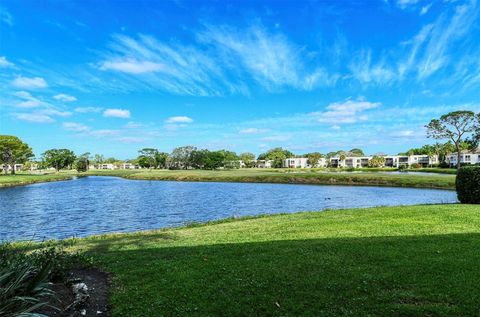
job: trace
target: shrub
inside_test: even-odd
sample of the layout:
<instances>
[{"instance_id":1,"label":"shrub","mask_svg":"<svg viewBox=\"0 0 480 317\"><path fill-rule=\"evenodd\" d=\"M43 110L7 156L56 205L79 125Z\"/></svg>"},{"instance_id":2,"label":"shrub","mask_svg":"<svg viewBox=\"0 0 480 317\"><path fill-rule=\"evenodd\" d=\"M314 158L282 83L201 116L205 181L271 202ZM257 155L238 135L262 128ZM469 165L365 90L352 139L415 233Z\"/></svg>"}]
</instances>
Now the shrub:
<instances>
[{"instance_id":1,"label":"shrub","mask_svg":"<svg viewBox=\"0 0 480 317\"><path fill-rule=\"evenodd\" d=\"M480 167L474 166L470 166L466 167L461 167L457 173L456 184L457 195L459 200L461 203L480 204Z\"/></svg>"},{"instance_id":2,"label":"shrub","mask_svg":"<svg viewBox=\"0 0 480 317\"><path fill-rule=\"evenodd\" d=\"M91 264L91 259L86 258L82 253L69 253L58 247L47 247L29 252L15 247L8 243L0 243L0 316L25 316L39 317L44 315L35 312L43 307L48 306L54 309L56 308L48 304L55 295L52 289L52 281L65 279L69 270L76 266Z\"/></svg>"}]
</instances>

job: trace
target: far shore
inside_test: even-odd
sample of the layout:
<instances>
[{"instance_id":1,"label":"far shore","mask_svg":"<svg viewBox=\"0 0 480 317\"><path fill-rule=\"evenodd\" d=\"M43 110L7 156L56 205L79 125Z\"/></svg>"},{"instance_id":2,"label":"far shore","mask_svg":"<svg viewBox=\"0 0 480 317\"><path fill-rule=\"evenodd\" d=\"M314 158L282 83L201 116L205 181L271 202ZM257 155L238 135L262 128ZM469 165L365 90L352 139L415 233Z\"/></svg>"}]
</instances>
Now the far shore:
<instances>
[{"instance_id":1,"label":"far shore","mask_svg":"<svg viewBox=\"0 0 480 317\"><path fill-rule=\"evenodd\" d=\"M407 170L411 172L421 172L441 174L446 174L441 177L437 175L419 175L404 173L384 173L398 171L394 169L357 169L353 170L341 169L250 169L228 170L149 170L145 169L139 170L90 170L84 174L71 170L56 172L19 172L15 175L0 175L0 187L9 187L26 185L36 183L66 180L83 176L115 176L129 179L146 180L205 182L229 182L262 183L306 184L317 185L385 186L394 187L445 189L453 190L455 186L455 170L450 169L428 168ZM359 173L347 173L352 171Z\"/></svg>"}]
</instances>

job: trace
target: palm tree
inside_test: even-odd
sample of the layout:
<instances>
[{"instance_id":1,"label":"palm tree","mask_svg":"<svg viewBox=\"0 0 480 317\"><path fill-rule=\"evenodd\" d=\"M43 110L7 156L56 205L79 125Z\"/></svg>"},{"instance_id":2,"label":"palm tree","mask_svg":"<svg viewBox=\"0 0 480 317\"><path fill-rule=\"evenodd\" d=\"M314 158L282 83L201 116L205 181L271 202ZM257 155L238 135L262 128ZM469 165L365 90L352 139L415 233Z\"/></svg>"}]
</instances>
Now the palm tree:
<instances>
[{"instance_id":1,"label":"palm tree","mask_svg":"<svg viewBox=\"0 0 480 317\"><path fill-rule=\"evenodd\" d=\"M345 154L341 154L339 157L340 162L344 162L346 159L346 155Z\"/></svg>"}]
</instances>

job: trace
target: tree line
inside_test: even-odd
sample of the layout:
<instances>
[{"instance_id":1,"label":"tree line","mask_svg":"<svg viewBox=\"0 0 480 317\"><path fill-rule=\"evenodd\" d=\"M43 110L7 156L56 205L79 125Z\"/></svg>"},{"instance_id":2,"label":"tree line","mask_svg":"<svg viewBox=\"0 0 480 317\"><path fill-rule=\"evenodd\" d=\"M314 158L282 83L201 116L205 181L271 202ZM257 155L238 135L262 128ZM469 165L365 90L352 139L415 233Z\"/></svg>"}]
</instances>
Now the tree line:
<instances>
[{"instance_id":1,"label":"tree line","mask_svg":"<svg viewBox=\"0 0 480 317\"><path fill-rule=\"evenodd\" d=\"M193 146L176 147L170 154L154 148L144 148L139 150L137 158L126 162L136 164L143 168L200 169L238 168L241 162L247 167L255 167L257 162L253 153L247 152L239 154L228 150L221 150L213 151L206 149L199 149ZM427 130L427 136L436 139L447 139L447 143L437 143L411 149L399 155L419 154L432 156L437 154L441 163L445 163L447 155L456 152L460 162L460 154L462 150L474 150L478 148L480 140L480 113L476 114L471 111L456 111L444 115L437 119L433 119L425 126ZM80 171L86 171L92 163L96 167L104 163L117 164L121 161L114 158L105 158L98 153L92 156L89 152L77 155L70 149L50 149L42 153L40 161L34 163L40 168L69 169L75 168ZM9 170L8 166L15 166L15 164L28 164L35 157L30 146L15 136L7 135L0 135L0 162L6 174ZM365 156L364 152L357 147L348 151L343 150L324 154L318 152L306 153L300 157L306 157L310 166L316 166L322 158L338 157L341 161L348 157L358 157ZM282 167L284 159L298 157L289 150L277 147L260 154L257 159L271 161L274 168ZM372 167L379 166L385 161L381 155L375 155L371 161ZM15 174L15 168L11 168L11 172Z\"/></svg>"}]
</instances>

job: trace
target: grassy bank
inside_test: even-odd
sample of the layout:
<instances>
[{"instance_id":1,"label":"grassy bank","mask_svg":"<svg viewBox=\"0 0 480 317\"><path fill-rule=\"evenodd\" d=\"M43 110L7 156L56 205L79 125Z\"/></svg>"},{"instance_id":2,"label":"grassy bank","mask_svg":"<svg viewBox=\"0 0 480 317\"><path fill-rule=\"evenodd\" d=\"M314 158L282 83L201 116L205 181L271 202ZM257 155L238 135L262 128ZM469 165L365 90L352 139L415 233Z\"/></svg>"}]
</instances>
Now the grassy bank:
<instances>
[{"instance_id":1,"label":"grassy bank","mask_svg":"<svg viewBox=\"0 0 480 317\"><path fill-rule=\"evenodd\" d=\"M26 185L35 183L55 181L66 180L70 179L75 176L76 173L72 172L52 173L38 174L34 174L21 172L14 175L8 174L10 175L3 175L5 174L0 175L0 187L8 187Z\"/></svg>"},{"instance_id":2,"label":"grassy bank","mask_svg":"<svg viewBox=\"0 0 480 317\"><path fill-rule=\"evenodd\" d=\"M198 170L91 170L86 173L78 173L74 171L63 171L59 173L31 174L24 172L13 175L0 175L0 187L14 186L35 183L69 179L75 176L90 175L115 176L133 179L154 180L224 182L242 182L308 184L341 185L359 185L382 186L410 187L425 188L455 189L455 175L440 174L436 175L421 175L380 173L380 171L358 171L358 173L342 172L336 172L326 169L319 170L269 169L241 169L239 170L220 170L214 171Z\"/></svg>"},{"instance_id":3,"label":"grassy bank","mask_svg":"<svg viewBox=\"0 0 480 317\"><path fill-rule=\"evenodd\" d=\"M114 275L110 299L114 316L300 316L477 316L480 308L480 251L480 205L430 205L426 206L394 207L332 211L271 216L133 234L109 235L65 242L71 249L84 251L93 257L95 264Z\"/></svg>"},{"instance_id":4,"label":"grassy bank","mask_svg":"<svg viewBox=\"0 0 480 317\"><path fill-rule=\"evenodd\" d=\"M102 171L91 171L87 174L94 175L117 176L133 179L156 180L187 181L208 181L231 182L287 183L310 184L343 185L360 185L383 186L411 187L426 188L455 189L455 175L425 175L391 174L374 172L348 173L328 172L324 171L269 169L242 169L240 170L220 170L216 171L194 170L140 170L132 171L128 170Z\"/></svg>"}]
</instances>

